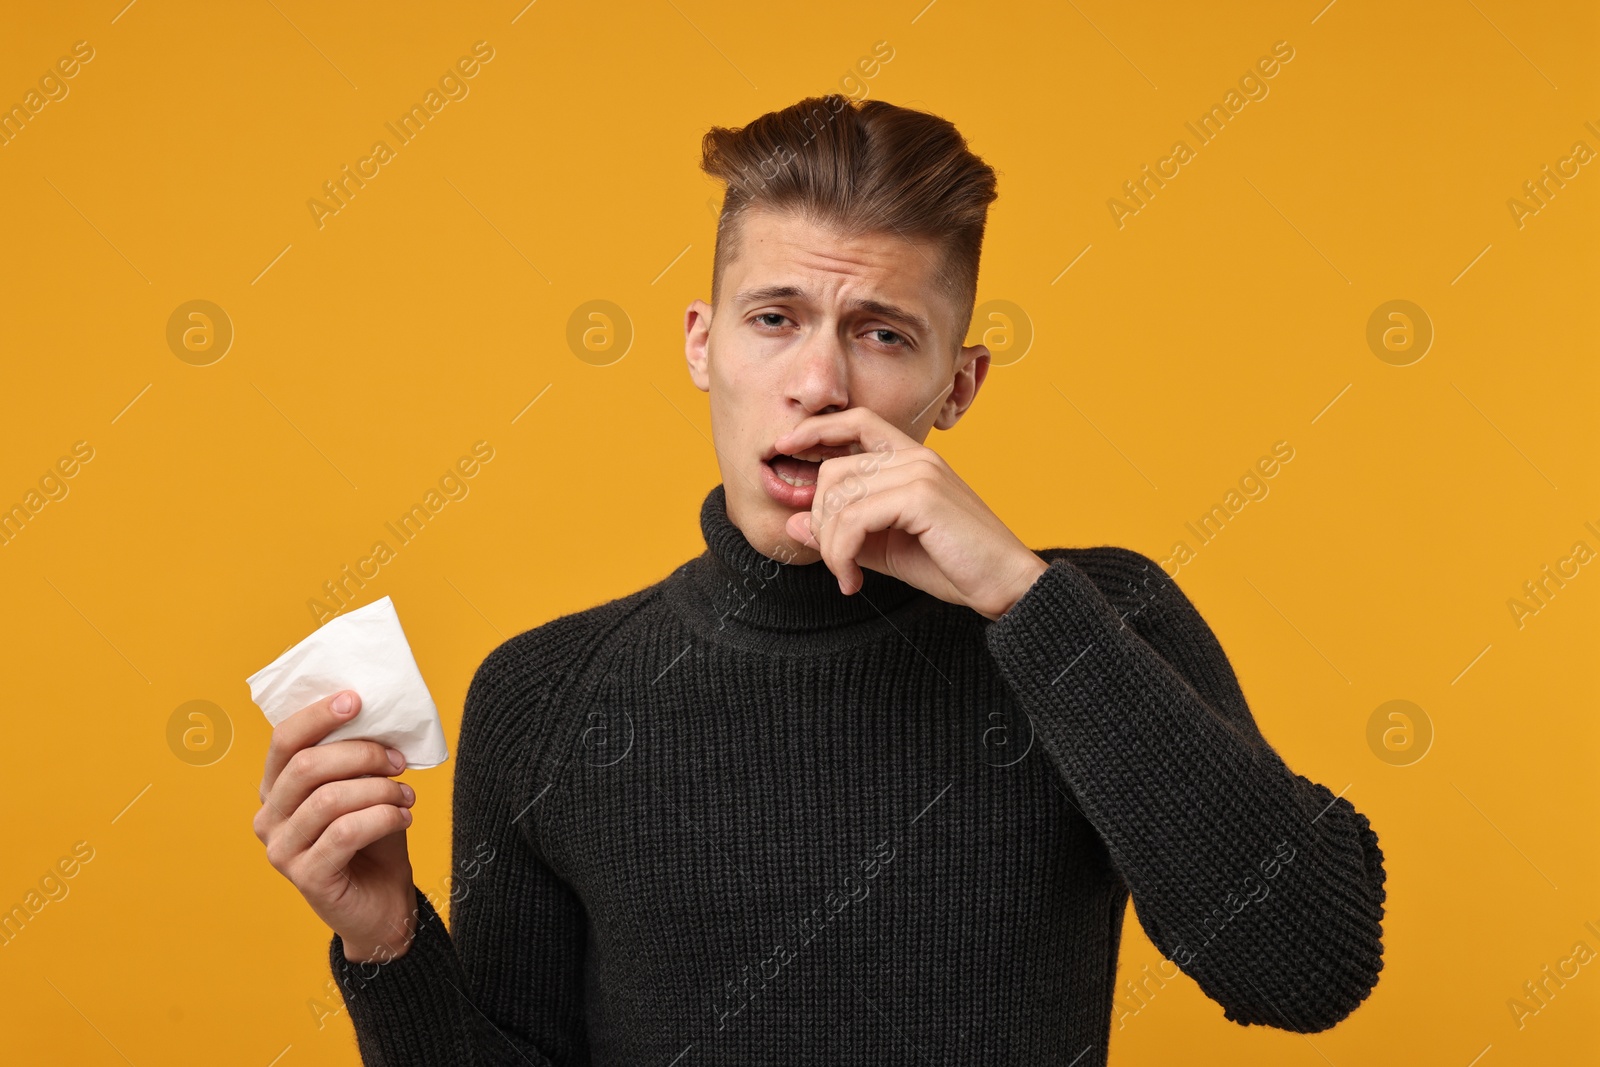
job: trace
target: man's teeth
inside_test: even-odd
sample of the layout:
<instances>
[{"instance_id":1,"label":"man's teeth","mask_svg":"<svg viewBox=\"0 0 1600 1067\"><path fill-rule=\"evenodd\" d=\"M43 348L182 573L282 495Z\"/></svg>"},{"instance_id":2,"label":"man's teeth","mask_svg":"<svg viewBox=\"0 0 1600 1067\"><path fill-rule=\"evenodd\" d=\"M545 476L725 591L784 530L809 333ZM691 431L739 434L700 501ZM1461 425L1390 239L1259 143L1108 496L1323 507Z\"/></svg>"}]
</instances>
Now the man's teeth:
<instances>
[{"instance_id":1,"label":"man's teeth","mask_svg":"<svg viewBox=\"0 0 1600 1067\"><path fill-rule=\"evenodd\" d=\"M803 487L816 485L814 480L792 479L780 472L775 472L780 480L793 487Z\"/></svg>"}]
</instances>

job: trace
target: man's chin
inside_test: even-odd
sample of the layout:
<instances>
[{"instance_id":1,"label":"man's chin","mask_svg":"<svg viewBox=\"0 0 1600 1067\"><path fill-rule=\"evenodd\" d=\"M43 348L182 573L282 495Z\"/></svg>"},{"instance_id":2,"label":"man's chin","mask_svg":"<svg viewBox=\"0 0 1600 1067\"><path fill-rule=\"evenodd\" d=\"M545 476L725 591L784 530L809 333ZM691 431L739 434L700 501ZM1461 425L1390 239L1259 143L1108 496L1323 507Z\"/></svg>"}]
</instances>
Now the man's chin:
<instances>
[{"instance_id":1,"label":"man's chin","mask_svg":"<svg viewBox=\"0 0 1600 1067\"><path fill-rule=\"evenodd\" d=\"M751 542L765 554L784 563L805 564L821 559L820 553L814 548L807 546L788 533L787 522L790 516L805 512L773 505L768 519L762 531L762 541Z\"/></svg>"},{"instance_id":2,"label":"man's chin","mask_svg":"<svg viewBox=\"0 0 1600 1067\"><path fill-rule=\"evenodd\" d=\"M807 546L789 534L786 523L791 516L805 513L807 509L786 507L761 493L747 509L741 509L741 515L747 516L747 521L735 521L751 545L764 555L784 563L803 564L819 561L821 556L817 549Z\"/></svg>"}]
</instances>

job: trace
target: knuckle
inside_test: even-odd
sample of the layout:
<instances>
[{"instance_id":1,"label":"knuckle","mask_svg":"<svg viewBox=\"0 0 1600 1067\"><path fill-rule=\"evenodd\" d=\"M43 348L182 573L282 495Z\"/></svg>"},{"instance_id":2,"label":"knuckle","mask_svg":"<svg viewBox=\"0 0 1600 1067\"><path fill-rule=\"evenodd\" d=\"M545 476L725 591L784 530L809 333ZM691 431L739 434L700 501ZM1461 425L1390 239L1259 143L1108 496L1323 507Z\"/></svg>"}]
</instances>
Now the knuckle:
<instances>
[{"instance_id":1,"label":"knuckle","mask_svg":"<svg viewBox=\"0 0 1600 1067\"><path fill-rule=\"evenodd\" d=\"M334 820L328 827L323 836L327 843L337 848L345 848L352 842L355 831L354 819L347 815Z\"/></svg>"},{"instance_id":2,"label":"knuckle","mask_svg":"<svg viewBox=\"0 0 1600 1067\"><path fill-rule=\"evenodd\" d=\"M286 778L293 784L300 784L310 777L319 763L322 756L313 748L304 748L293 753L286 762L280 778Z\"/></svg>"},{"instance_id":3,"label":"knuckle","mask_svg":"<svg viewBox=\"0 0 1600 1067\"><path fill-rule=\"evenodd\" d=\"M341 791L337 783L330 783L318 788L307 800L311 814L322 820L326 820L337 814L341 797Z\"/></svg>"}]
</instances>

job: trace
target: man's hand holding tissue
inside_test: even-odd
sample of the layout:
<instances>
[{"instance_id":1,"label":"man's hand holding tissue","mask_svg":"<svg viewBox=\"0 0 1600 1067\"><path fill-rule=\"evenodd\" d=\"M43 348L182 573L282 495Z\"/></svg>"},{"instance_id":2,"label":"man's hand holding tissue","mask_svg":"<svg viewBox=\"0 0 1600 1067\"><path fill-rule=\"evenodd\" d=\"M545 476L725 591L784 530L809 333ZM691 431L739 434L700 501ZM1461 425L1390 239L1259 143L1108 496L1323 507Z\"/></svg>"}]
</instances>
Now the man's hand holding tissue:
<instances>
[{"instance_id":1,"label":"man's hand holding tissue","mask_svg":"<svg viewBox=\"0 0 1600 1067\"><path fill-rule=\"evenodd\" d=\"M269 863L294 884L315 911L342 939L345 957L352 962L385 962L406 953L415 935L415 895L406 837L416 793L409 786L391 779L405 768L405 757L375 741L350 739L317 745L322 738L360 713L360 696L347 689L308 706L284 719L273 730L260 791L263 803L254 820L255 835L265 844Z\"/></svg>"}]
</instances>

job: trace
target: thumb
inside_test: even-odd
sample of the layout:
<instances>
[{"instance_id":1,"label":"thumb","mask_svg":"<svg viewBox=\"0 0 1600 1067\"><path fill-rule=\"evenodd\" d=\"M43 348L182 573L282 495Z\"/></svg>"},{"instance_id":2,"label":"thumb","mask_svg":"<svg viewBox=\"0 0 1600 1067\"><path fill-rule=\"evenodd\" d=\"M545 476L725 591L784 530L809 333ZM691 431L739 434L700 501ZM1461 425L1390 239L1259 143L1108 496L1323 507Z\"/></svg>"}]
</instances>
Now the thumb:
<instances>
[{"instance_id":1,"label":"thumb","mask_svg":"<svg viewBox=\"0 0 1600 1067\"><path fill-rule=\"evenodd\" d=\"M791 515L786 522L786 531L788 535L808 547L819 547L811 534L811 512L803 511Z\"/></svg>"}]
</instances>

